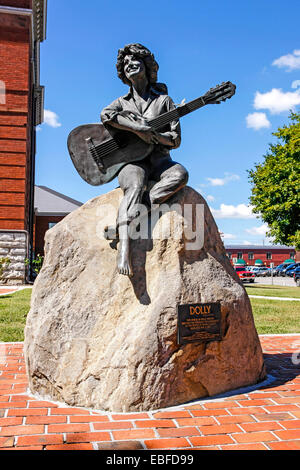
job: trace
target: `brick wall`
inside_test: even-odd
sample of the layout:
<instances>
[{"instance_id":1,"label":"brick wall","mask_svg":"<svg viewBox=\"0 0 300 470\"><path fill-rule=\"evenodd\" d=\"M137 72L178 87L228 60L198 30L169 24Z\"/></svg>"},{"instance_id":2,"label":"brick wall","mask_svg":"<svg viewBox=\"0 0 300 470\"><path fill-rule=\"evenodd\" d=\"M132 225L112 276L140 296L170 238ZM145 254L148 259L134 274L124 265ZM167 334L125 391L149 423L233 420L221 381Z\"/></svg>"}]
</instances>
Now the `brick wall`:
<instances>
[{"instance_id":1,"label":"brick wall","mask_svg":"<svg viewBox=\"0 0 300 470\"><path fill-rule=\"evenodd\" d=\"M232 249L227 248L226 250L227 254L231 253L231 260L234 258L238 258L238 253L242 253L242 258L249 266L254 265L256 260L258 259L262 260L265 266L269 267L271 262L276 266L282 263L287 259L291 258L291 254L295 255L296 251L292 248L274 249L268 247L264 250L260 249L238 248L240 249L230 248ZM249 253L252 253L254 259L249 259ZM271 253L271 259L267 259L267 253Z\"/></svg>"},{"instance_id":2,"label":"brick wall","mask_svg":"<svg viewBox=\"0 0 300 470\"><path fill-rule=\"evenodd\" d=\"M54 222L52 223L57 223L61 221L64 217L62 216L36 216L35 218L34 231L35 236L34 237L34 249L35 255L40 254L40 255L44 255L44 239L46 231L49 229L49 223Z\"/></svg>"},{"instance_id":3,"label":"brick wall","mask_svg":"<svg viewBox=\"0 0 300 470\"><path fill-rule=\"evenodd\" d=\"M0 79L5 85L5 102L1 101L0 106L0 229L19 229L28 230L30 176L31 156L31 118L32 96L32 82L30 60L30 25L29 18L16 15L7 15L0 12ZM0 5L23 8L31 8L31 0L0 0Z\"/></svg>"}]
</instances>

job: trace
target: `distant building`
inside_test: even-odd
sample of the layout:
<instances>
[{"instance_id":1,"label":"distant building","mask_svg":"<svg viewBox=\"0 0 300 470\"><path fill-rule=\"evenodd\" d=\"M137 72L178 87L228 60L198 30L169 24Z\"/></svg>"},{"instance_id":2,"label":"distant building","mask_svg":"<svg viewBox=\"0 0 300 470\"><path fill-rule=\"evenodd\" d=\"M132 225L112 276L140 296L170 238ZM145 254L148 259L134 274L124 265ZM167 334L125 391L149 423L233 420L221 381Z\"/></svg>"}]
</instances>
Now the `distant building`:
<instances>
[{"instance_id":1,"label":"distant building","mask_svg":"<svg viewBox=\"0 0 300 470\"><path fill-rule=\"evenodd\" d=\"M45 186L35 186L34 207L35 216L34 227L34 252L35 256L39 254L44 255L44 239L46 231L51 228L68 214L82 205L82 203L49 188Z\"/></svg>"},{"instance_id":2,"label":"distant building","mask_svg":"<svg viewBox=\"0 0 300 470\"><path fill-rule=\"evenodd\" d=\"M267 246L261 245L225 245L227 255L233 264L235 259L242 259L250 266L255 265L255 261L260 260L262 261L263 265L269 267L270 263L274 263L274 267L282 263L288 259L295 259L296 253L295 248L286 246L276 245Z\"/></svg>"},{"instance_id":3,"label":"distant building","mask_svg":"<svg viewBox=\"0 0 300 470\"><path fill-rule=\"evenodd\" d=\"M7 256L11 261L9 274L4 282L14 284L25 282L24 259L30 255L33 247L34 191L35 156L35 127L43 121L44 101L44 87L40 85L40 60L39 56L40 44L46 37L46 18L47 0L0 0L0 243L0 257Z\"/></svg>"}]
</instances>

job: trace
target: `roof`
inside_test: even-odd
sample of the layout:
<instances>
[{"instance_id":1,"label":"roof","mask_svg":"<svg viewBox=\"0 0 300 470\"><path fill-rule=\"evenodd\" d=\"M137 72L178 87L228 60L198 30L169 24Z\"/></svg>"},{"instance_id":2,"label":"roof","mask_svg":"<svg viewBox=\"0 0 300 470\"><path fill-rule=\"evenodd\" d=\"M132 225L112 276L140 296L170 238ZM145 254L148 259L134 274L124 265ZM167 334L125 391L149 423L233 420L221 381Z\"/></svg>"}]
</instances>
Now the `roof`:
<instances>
[{"instance_id":1,"label":"roof","mask_svg":"<svg viewBox=\"0 0 300 470\"><path fill-rule=\"evenodd\" d=\"M266 251L271 250L280 250L284 249L291 250L295 250L295 247L291 246L279 245L225 245L225 249L228 250L262 250Z\"/></svg>"},{"instance_id":2,"label":"roof","mask_svg":"<svg viewBox=\"0 0 300 470\"><path fill-rule=\"evenodd\" d=\"M53 190L45 186L35 186L34 202L35 214L41 216L64 216L75 210L82 205L82 203L63 194Z\"/></svg>"}]
</instances>

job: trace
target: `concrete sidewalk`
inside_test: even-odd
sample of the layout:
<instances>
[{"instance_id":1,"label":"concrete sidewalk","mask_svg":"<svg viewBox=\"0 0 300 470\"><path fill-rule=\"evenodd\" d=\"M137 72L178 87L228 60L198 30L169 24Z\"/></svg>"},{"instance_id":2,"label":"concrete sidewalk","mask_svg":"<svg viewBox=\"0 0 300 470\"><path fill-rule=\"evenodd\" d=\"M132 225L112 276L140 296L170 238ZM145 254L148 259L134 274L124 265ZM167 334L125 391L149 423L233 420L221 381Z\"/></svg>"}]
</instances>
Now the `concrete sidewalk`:
<instances>
[{"instance_id":1,"label":"concrete sidewalk","mask_svg":"<svg viewBox=\"0 0 300 470\"><path fill-rule=\"evenodd\" d=\"M264 296L258 295L249 295L248 293L249 298L256 298L265 299L276 300L293 301L300 301L300 298L281 297L279 297Z\"/></svg>"}]
</instances>

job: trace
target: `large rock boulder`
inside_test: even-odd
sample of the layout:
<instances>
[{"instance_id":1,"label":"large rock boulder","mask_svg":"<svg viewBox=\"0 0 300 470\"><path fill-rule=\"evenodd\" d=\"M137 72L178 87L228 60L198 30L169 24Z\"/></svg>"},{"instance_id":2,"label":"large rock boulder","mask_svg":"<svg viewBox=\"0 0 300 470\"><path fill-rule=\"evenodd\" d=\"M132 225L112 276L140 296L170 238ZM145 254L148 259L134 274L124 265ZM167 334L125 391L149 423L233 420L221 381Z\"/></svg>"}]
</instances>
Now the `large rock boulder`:
<instances>
[{"instance_id":1,"label":"large rock boulder","mask_svg":"<svg viewBox=\"0 0 300 470\"><path fill-rule=\"evenodd\" d=\"M131 279L118 273L116 267L116 251L102 235L104 225L114 224L121 193L119 189L91 200L69 215L46 234L44 265L33 287L31 309L28 315L25 333L25 354L31 392L73 405L117 412L148 410L171 406L256 383L264 378L265 372L261 347L254 323L249 299L244 288L229 262L215 222L205 201L196 191L186 187L174 196L168 204L178 204L163 214L152 229L152 237L147 240L136 239L132 242L134 275ZM200 302L220 302L221 310L222 340L205 343L190 343L183 345L177 344L177 304L194 304ZM201 208L192 226L179 212L183 205ZM195 229L197 223L199 233L203 230L203 243L190 244L188 230ZM171 235L167 232L170 221Z\"/></svg>"}]
</instances>

